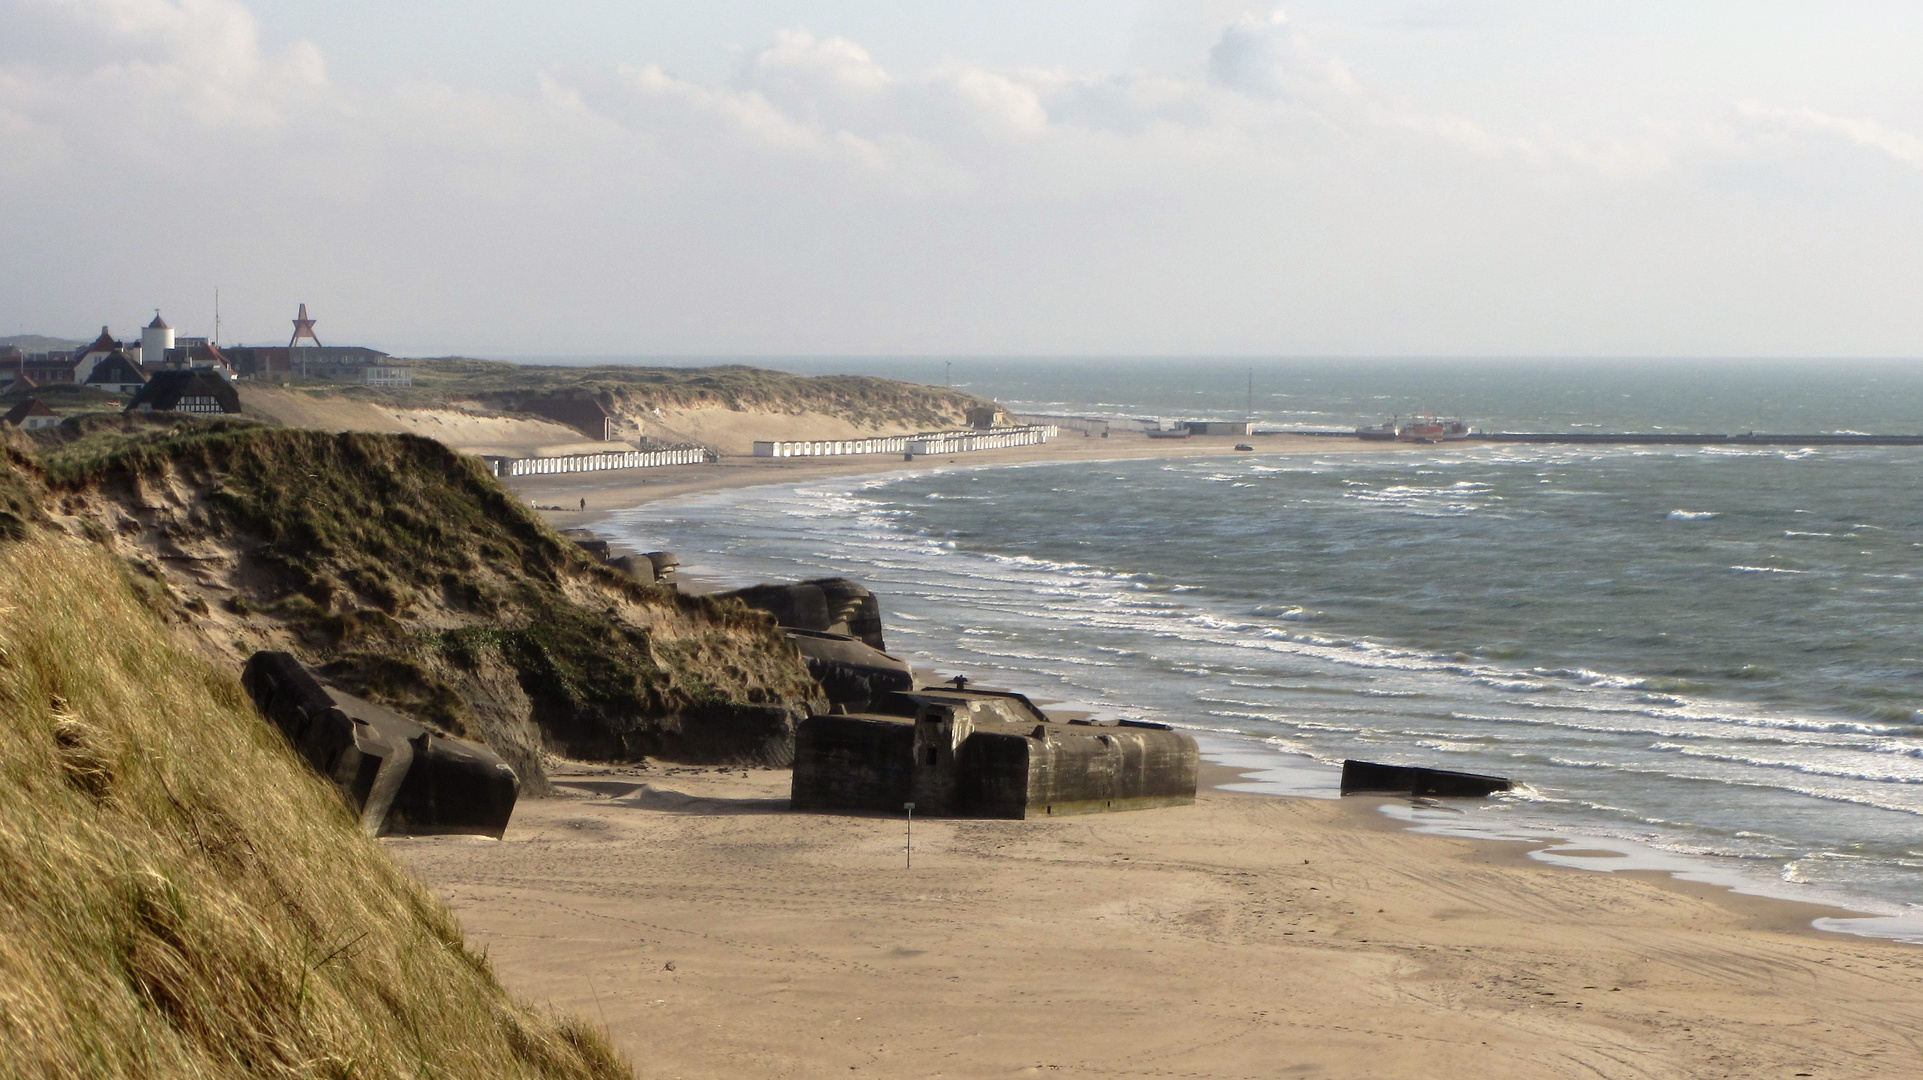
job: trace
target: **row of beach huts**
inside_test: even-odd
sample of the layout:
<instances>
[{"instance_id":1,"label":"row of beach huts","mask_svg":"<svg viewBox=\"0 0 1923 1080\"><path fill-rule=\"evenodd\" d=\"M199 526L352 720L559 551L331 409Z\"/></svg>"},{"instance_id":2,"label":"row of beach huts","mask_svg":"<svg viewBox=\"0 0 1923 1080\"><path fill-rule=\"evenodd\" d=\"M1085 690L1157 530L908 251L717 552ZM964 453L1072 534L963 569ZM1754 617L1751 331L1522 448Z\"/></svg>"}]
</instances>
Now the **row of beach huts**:
<instances>
[{"instance_id":1,"label":"row of beach huts","mask_svg":"<svg viewBox=\"0 0 1923 1080\"><path fill-rule=\"evenodd\" d=\"M964 453L1044 444L1060 434L1055 425L1018 425L971 429L957 429L905 435L842 439L794 440L758 440L752 445L755 458L818 458L877 454L901 454L907 457ZM718 455L706 448L692 447L657 450L617 450L531 457L483 456L488 470L500 478L592 472L609 470L704 464L718 461Z\"/></svg>"}]
</instances>

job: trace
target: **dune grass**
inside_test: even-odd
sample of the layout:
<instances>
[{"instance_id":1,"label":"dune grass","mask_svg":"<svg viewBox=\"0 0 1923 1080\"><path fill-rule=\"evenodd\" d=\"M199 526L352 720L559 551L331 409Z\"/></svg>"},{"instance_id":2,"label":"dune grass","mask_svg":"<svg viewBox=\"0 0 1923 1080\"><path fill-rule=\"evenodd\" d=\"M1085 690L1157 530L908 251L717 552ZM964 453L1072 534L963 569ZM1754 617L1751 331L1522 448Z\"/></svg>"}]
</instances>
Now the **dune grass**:
<instances>
[{"instance_id":1,"label":"dune grass","mask_svg":"<svg viewBox=\"0 0 1923 1080\"><path fill-rule=\"evenodd\" d=\"M819 690L800 659L766 616L739 605L638 584L560 536L471 457L419 436L284 430L230 419L184 419L172 425L104 424L38 440L37 461L52 499L90 511L94 535L132 543L122 524L167 505L174 509L153 544L219 543L234 548L236 588L225 603L236 615L295 629L294 652L349 689L393 705L454 734L485 739L540 790L539 763L529 739L491 730L467 708L460 686L473 671L495 661L511 669L541 718L548 746L576 756L678 755L706 760L779 760L779 746L769 750L767 709L805 716Z\"/></svg>"},{"instance_id":2,"label":"dune grass","mask_svg":"<svg viewBox=\"0 0 1923 1080\"><path fill-rule=\"evenodd\" d=\"M415 360L412 388L341 386L331 391L348 397L422 408L455 400L475 400L510 411L525 399L552 393L591 394L618 413L640 416L655 408L719 407L732 410L786 413L816 412L866 426L938 427L961 422L966 409L992 402L964 391L876 377L845 375L807 376L738 364L697 367L659 367L627 364L573 365L529 365L454 357Z\"/></svg>"},{"instance_id":3,"label":"dune grass","mask_svg":"<svg viewBox=\"0 0 1923 1080\"><path fill-rule=\"evenodd\" d=\"M447 911L367 838L332 789L303 768L246 700L236 680L184 645L129 590L110 555L52 532L30 527L19 540L0 540L0 979L0 1077L128 1077L625 1077L631 1073L601 1034L572 1019L541 1013L508 998Z\"/></svg>"}]
</instances>

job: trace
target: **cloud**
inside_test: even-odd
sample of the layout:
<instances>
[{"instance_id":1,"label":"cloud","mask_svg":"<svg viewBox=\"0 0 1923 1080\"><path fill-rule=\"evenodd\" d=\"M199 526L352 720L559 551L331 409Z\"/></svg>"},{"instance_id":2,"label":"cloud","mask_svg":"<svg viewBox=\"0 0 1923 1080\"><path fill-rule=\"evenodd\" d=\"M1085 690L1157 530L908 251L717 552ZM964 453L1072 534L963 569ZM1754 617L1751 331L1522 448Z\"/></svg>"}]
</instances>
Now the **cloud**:
<instances>
[{"instance_id":1,"label":"cloud","mask_svg":"<svg viewBox=\"0 0 1923 1080\"><path fill-rule=\"evenodd\" d=\"M18 154L52 168L97 159L103 154L147 153L224 129L275 129L327 87L325 65L317 48L301 41L272 56L262 51L255 19L247 7L225 0L0 0L0 24L10 28L0 52L0 153Z\"/></svg>"},{"instance_id":2,"label":"cloud","mask_svg":"<svg viewBox=\"0 0 1923 1080\"><path fill-rule=\"evenodd\" d=\"M1246 14L1226 27L1210 51L1208 71L1212 82L1253 97L1315 100L1333 94L1353 94L1357 89L1354 78L1340 59L1319 55L1305 36L1292 28L1284 12L1278 10L1259 15Z\"/></svg>"},{"instance_id":3,"label":"cloud","mask_svg":"<svg viewBox=\"0 0 1923 1080\"><path fill-rule=\"evenodd\" d=\"M1899 163L1923 171L1923 138L1867 118L1834 116L1811 108L1772 108L1753 102L1745 102L1738 105L1738 114L1762 129L1801 134L1811 134L1840 139L1859 147L1876 151Z\"/></svg>"},{"instance_id":4,"label":"cloud","mask_svg":"<svg viewBox=\"0 0 1923 1080\"><path fill-rule=\"evenodd\" d=\"M532 352L613 349L674 352L1066 350L1511 351L1576 337L1591 352L1699 340L1704 305L1739 291L1757 303L1721 324L1762 343L1796 305L1759 273L1798 242L1781 213L1759 222L1727 197L1726 175L1829 147L1844 161L1875 155L1923 170L1923 142L1896 127L1804 108L1761 108L1575 124L1563 115L1500 119L1381 78L1381 64L1352 66L1326 44L1341 39L1271 11L1225 21L1183 70L989 65L960 58L896 66L851 38L787 29L746 53L726 78L691 80L646 57L601 71L576 65L480 88L398 73L389 84L335 84L314 45L266 43L251 11L237 0L0 0L0 250L0 293L41 328L97 326L114 303L137 310L226 287L230 326L252 288L277 321L288 296L323 303L340 332L350 311L397 347ZM1877 281L1905 280L1909 232L1864 229L1854 265L1879 268ZM1856 173L1812 168L1799 181L1848 187ZM1787 260L1786 282L1826 264ZM1819 287L1855 279L1833 267Z\"/></svg>"}]
</instances>

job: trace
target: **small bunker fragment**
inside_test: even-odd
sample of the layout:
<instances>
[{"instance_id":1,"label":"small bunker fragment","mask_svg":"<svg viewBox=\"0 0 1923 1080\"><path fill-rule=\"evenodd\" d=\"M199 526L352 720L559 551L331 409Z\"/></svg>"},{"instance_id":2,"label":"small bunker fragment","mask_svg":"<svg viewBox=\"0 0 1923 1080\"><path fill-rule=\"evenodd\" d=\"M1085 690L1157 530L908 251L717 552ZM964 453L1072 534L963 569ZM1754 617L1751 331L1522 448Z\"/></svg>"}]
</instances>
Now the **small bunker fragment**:
<instances>
[{"instance_id":1,"label":"small bunker fragment","mask_svg":"<svg viewBox=\"0 0 1923 1080\"><path fill-rule=\"evenodd\" d=\"M798 726L791 803L795 809L899 811L911 800L917 813L952 816L1011 818L1138 809L1193 803L1200 755L1193 739L1164 725L1127 722L1113 725L1082 722L1056 723L1019 693L931 689L883 694L862 714L812 716Z\"/></svg>"},{"instance_id":2,"label":"small bunker fragment","mask_svg":"<svg viewBox=\"0 0 1923 1080\"><path fill-rule=\"evenodd\" d=\"M749 587L718 595L740 599L750 607L771 612L782 627L852 636L875 650L885 650L879 602L872 592L862 585L845 578L820 578L788 584L768 584Z\"/></svg>"},{"instance_id":3,"label":"small bunker fragment","mask_svg":"<svg viewBox=\"0 0 1923 1080\"><path fill-rule=\"evenodd\" d=\"M287 652L256 652L245 665L242 682L255 704L317 772L333 781L352 807L360 812L362 828L370 835L481 834L501 838L518 794L519 781L512 769L489 749L474 743L443 737L393 711L323 685Z\"/></svg>"},{"instance_id":4,"label":"small bunker fragment","mask_svg":"<svg viewBox=\"0 0 1923 1080\"><path fill-rule=\"evenodd\" d=\"M789 628L784 632L801 653L810 673L821 684L830 703L850 711L858 711L869 707L870 702L891 691L908 691L914 688L913 668L906 662L869 646L852 636Z\"/></svg>"},{"instance_id":5,"label":"small bunker fragment","mask_svg":"<svg viewBox=\"0 0 1923 1080\"><path fill-rule=\"evenodd\" d=\"M1447 797L1484 798L1496 792L1512 790L1512 782L1504 777L1419 767L1398 766L1349 759L1344 761L1340 786L1341 794L1388 794L1418 797Z\"/></svg>"}]
</instances>

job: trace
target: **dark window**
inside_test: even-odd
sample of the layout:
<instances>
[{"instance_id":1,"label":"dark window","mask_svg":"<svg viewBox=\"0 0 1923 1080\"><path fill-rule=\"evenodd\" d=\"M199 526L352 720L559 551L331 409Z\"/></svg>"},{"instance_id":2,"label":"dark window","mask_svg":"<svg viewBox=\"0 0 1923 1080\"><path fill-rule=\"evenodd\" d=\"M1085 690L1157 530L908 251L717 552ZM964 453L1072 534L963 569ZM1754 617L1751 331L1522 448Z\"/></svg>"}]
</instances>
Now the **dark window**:
<instances>
[{"instance_id":1,"label":"dark window","mask_svg":"<svg viewBox=\"0 0 1923 1080\"><path fill-rule=\"evenodd\" d=\"M938 749L935 747L929 747L926 751L926 764L931 767L938 765Z\"/></svg>"}]
</instances>

